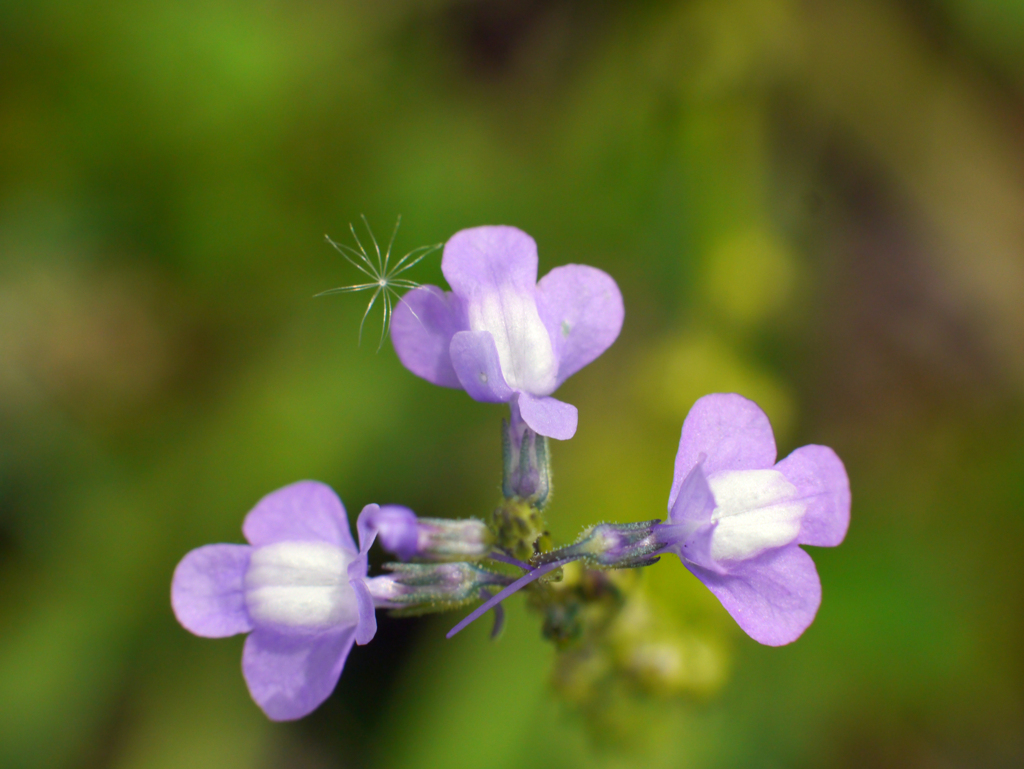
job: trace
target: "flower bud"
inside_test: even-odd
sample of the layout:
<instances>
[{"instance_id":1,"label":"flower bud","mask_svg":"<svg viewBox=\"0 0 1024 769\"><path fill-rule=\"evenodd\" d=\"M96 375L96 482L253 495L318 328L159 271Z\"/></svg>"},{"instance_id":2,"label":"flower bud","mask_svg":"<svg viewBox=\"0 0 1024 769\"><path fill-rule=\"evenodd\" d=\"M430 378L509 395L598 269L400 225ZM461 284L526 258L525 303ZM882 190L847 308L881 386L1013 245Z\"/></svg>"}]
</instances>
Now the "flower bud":
<instances>
[{"instance_id":1,"label":"flower bud","mask_svg":"<svg viewBox=\"0 0 1024 769\"><path fill-rule=\"evenodd\" d=\"M395 554L403 561L416 560L436 561L473 560L484 558L491 552L494 542L494 536L485 524L477 519L450 519L418 518L410 509L400 506L390 505L381 507L366 516L365 525L377 531L378 538L384 549Z\"/></svg>"},{"instance_id":2,"label":"flower bud","mask_svg":"<svg viewBox=\"0 0 1024 769\"><path fill-rule=\"evenodd\" d=\"M393 574L367 579L367 584L377 608L406 609L413 613L422 613L447 610L480 598L481 589L496 586L504 587L511 582L511 578L465 562L440 564L422 564L390 563L383 566Z\"/></svg>"}]
</instances>

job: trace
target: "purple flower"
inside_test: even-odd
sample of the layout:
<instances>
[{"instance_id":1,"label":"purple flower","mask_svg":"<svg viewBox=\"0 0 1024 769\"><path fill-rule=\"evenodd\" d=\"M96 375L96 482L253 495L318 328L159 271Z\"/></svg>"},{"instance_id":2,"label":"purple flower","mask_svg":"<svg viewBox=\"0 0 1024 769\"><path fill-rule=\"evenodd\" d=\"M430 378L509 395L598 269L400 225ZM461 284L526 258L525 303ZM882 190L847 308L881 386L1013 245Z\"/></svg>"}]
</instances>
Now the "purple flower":
<instances>
[{"instance_id":1,"label":"purple flower","mask_svg":"<svg viewBox=\"0 0 1024 769\"><path fill-rule=\"evenodd\" d=\"M435 286L423 286L407 293L395 311L390 332L400 361L412 372L434 384L463 389L478 402L507 402L536 433L558 439L571 439L577 428L577 408L550 397L560 384L607 349L618 336L624 315L621 295L612 277L593 267L569 264L553 270L537 283L538 256L533 238L511 226L485 226L459 231L445 245L441 267L453 291L445 292Z\"/></svg>"},{"instance_id":2,"label":"purple flower","mask_svg":"<svg viewBox=\"0 0 1024 769\"><path fill-rule=\"evenodd\" d=\"M817 445L802 446L776 465L776 448L769 420L756 404L736 394L712 394L697 400L684 422L670 497L668 522L654 527L665 550L677 553L685 566L715 594L744 631L760 643L776 646L794 642L813 621L821 600L821 586L814 562L799 545L836 546L843 541L849 524L850 502L849 481L842 462L830 448Z\"/></svg>"},{"instance_id":3,"label":"purple flower","mask_svg":"<svg viewBox=\"0 0 1024 769\"><path fill-rule=\"evenodd\" d=\"M188 631L203 637L224 637L251 631L245 643L242 662L244 676L253 699L273 721L298 719L318 707L334 689L352 645L369 643L376 631L374 604L366 583L368 550L375 534L362 520L377 510L377 505L367 505L357 523L361 547L357 550L351 535L345 509L334 491L322 483L303 480L266 495L246 517L242 528L249 545L213 544L189 552L177 566L172 582L171 599L176 618Z\"/></svg>"}]
</instances>

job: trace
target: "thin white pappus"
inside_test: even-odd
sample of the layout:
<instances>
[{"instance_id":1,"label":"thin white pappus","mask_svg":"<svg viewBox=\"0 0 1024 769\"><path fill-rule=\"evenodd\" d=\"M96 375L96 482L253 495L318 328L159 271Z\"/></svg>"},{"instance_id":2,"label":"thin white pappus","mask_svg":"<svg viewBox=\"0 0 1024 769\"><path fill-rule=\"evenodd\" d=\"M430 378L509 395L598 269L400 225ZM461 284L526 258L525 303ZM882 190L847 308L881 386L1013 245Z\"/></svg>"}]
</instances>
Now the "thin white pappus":
<instances>
[{"instance_id":1,"label":"thin white pappus","mask_svg":"<svg viewBox=\"0 0 1024 769\"><path fill-rule=\"evenodd\" d=\"M369 278L371 282L333 288L317 293L315 297L335 294L374 290L362 318L359 329L359 341L360 345L364 324L378 297L382 297L383 312L381 337L378 346L378 353L389 331L394 304L401 299L398 289L411 290L422 285L414 281L397 277L417 264L428 255L442 248L444 243L418 247L400 258L394 265L390 264L391 251L402 219L399 215L387 248L383 255L364 214L360 217L370 237L376 259L374 260L364 247L351 223L349 227L358 249L336 242L326 235L326 240L351 264Z\"/></svg>"}]
</instances>

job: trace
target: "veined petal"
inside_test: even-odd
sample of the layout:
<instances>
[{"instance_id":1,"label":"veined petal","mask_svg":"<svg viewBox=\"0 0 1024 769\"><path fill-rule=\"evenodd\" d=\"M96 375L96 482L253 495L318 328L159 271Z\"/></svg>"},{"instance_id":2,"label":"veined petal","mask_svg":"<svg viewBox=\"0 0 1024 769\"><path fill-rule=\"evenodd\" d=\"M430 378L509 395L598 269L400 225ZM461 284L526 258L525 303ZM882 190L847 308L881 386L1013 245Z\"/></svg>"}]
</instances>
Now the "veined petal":
<instances>
[{"instance_id":1,"label":"veined petal","mask_svg":"<svg viewBox=\"0 0 1024 769\"><path fill-rule=\"evenodd\" d=\"M247 638L243 652L242 664L244 676L252 697L270 719L277 721L294 720L309 714L325 700L333 691L355 639L355 627L349 627L339 631L311 637L282 635L266 629L257 629Z\"/></svg>"},{"instance_id":2,"label":"veined petal","mask_svg":"<svg viewBox=\"0 0 1024 769\"><path fill-rule=\"evenodd\" d=\"M261 499L245 519L242 529L246 538L253 546L258 547L284 541L318 541L332 544L354 553L356 549L342 502L329 486L315 481L300 481L272 492Z\"/></svg>"},{"instance_id":3,"label":"veined petal","mask_svg":"<svg viewBox=\"0 0 1024 769\"><path fill-rule=\"evenodd\" d=\"M252 625L246 610L244 591L244 576L249 563L251 549L248 545L214 544L201 547L188 553L176 567L172 581L171 596L172 608L180 624L195 635L213 638L225 637L252 630Z\"/></svg>"},{"instance_id":4,"label":"veined petal","mask_svg":"<svg viewBox=\"0 0 1024 769\"><path fill-rule=\"evenodd\" d=\"M537 285L537 303L540 315L552 340L558 364L556 385L560 386L567 378L598 357L615 341L622 327L624 312L622 297L617 285L611 277L599 269L584 265L571 264L554 268Z\"/></svg>"},{"instance_id":5,"label":"veined petal","mask_svg":"<svg viewBox=\"0 0 1024 769\"><path fill-rule=\"evenodd\" d=\"M710 520L717 523L712 534L710 555L715 562L748 560L769 549L783 546L795 540L801 528L801 520L807 505L797 497L797 489L776 469L722 471L711 476L708 480L716 505Z\"/></svg>"},{"instance_id":6,"label":"veined petal","mask_svg":"<svg viewBox=\"0 0 1024 769\"><path fill-rule=\"evenodd\" d=\"M707 476L726 470L765 469L775 465L776 447L771 426L766 415L754 402L736 394L711 394L700 398L691 409L683 424L680 443L675 462L675 471L670 499L674 498L680 485L701 456L705 456L704 471Z\"/></svg>"},{"instance_id":7,"label":"veined petal","mask_svg":"<svg viewBox=\"0 0 1024 769\"><path fill-rule=\"evenodd\" d=\"M505 226L486 226L459 231L446 244L442 261L442 271L454 291L463 302L470 331L488 331L492 336L505 380L512 389L525 391L537 395L547 395L555 389L558 364L548 331L539 314L536 297L537 250L531 237L517 228Z\"/></svg>"},{"instance_id":8,"label":"veined petal","mask_svg":"<svg viewBox=\"0 0 1024 769\"><path fill-rule=\"evenodd\" d=\"M538 434L559 440L568 440L575 434L578 423L578 410L573 406L551 397L535 397L525 392L520 392L518 399L518 406L523 421Z\"/></svg>"},{"instance_id":9,"label":"veined petal","mask_svg":"<svg viewBox=\"0 0 1024 769\"><path fill-rule=\"evenodd\" d=\"M407 292L395 308L392 318L390 330L393 345L399 359L405 367L415 374L436 385L457 388L461 386L450 359L449 350L452 337L457 333L468 328L468 322L460 300L453 292L444 292L436 286L426 285Z\"/></svg>"},{"instance_id":10,"label":"veined petal","mask_svg":"<svg viewBox=\"0 0 1024 769\"><path fill-rule=\"evenodd\" d=\"M801 525L798 543L819 546L836 546L843 541L849 525L851 500L848 476L842 462L831 448L819 445L807 445L794 451L776 466L797 489L796 494L807 506Z\"/></svg>"},{"instance_id":11,"label":"veined petal","mask_svg":"<svg viewBox=\"0 0 1024 769\"><path fill-rule=\"evenodd\" d=\"M751 561L741 562L727 573L717 573L684 560L684 565L711 590L742 629L755 640L765 645L780 646L796 640L813 621L821 601L821 586L813 560L799 546L795 545L767 552Z\"/></svg>"},{"instance_id":12,"label":"veined petal","mask_svg":"<svg viewBox=\"0 0 1024 769\"><path fill-rule=\"evenodd\" d=\"M515 394L506 382L493 337L488 331L463 331L456 334L452 339L450 347L451 361L462 386L473 399L482 402L507 402Z\"/></svg>"}]
</instances>

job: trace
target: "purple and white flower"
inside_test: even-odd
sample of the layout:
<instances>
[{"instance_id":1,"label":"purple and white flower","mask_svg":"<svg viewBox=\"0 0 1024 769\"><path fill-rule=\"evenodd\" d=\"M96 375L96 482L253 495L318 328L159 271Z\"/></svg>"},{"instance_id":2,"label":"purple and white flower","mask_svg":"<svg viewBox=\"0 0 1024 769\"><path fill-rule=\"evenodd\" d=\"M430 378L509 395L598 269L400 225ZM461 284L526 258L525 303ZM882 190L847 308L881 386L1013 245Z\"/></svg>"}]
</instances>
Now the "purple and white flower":
<instances>
[{"instance_id":1,"label":"purple and white flower","mask_svg":"<svg viewBox=\"0 0 1024 769\"><path fill-rule=\"evenodd\" d=\"M684 422L669 502L668 522L655 520L628 524L603 523L586 529L575 544L533 556L534 568L479 606L448 633L449 638L501 601L560 565L580 559L597 568L632 568L653 563L661 554L676 552L686 567L711 590L744 631L761 644L777 646L795 641L813 621L821 601L821 584L813 561L800 545L835 546L843 541L849 524L850 492L845 467L832 449L817 444L801 447L777 464L774 436L766 415L754 402L735 394L712 394L697 400Z\"/></svg>"},{"instance_id":2,"label":"purple and white flower","mask_svg":"<svg viewBox=\"0 0 1024 769\"><path fill-rule=\"evenodd\" d=\"M434 384L463 389L478 402L509 402L513 412L539 435L565 440L576 434L577 408L550 396L567 378L599 356L617 339L624 317L622 298L614 279L594 267L573 264L557 267L537 282L538 255L535 241L521 230L508 226L483 226L457 232L445 245L441 267L452 291L447 293L435 286L422 286L406 294L394 313L390 334L398 357L409 370Z\"/></svg>"},{"instance_id":3,"label":"purple and white flower","mask_svg":"<svg viewBox=\"0 0 1024 769\"><path fill-rule=\"evenodd\" d=\"M735 394L711 394L697 400L684 422L670 497L668 522L654 527L663 552L676 552L686 567L712 591L745 632L760 643L776 646L794 642L813 621L821 600L821 586L813 560L799 545L835 546L843 542L849 523L851 497L845 467L832 449L818 445L802 446L777 464L775 439L768 418L754 402Z\"/></svg>"},{"instance_id":4,"label":"purple and white flower","mask_svg":"<svg viewBox=\"0 0 1024 769\"><path fill-rule=\"evenodd\" d=\"M177 566L172 582L171 603L178 622L195 635L215 638L250 632L244 646L242 664L244 676L253 699L273 721L298 719L318 707L333 691L353 643L367 644L376 633L374 602L367 585L367 552L376 534L363 520L377 511L378 505L367 505L357 523L361 547L356 548L342 502L329 486L313 481L300 481L266 495L247 516L242 528L249 545L213 544L190 551Z\"/></svg>"}]
</instances>

